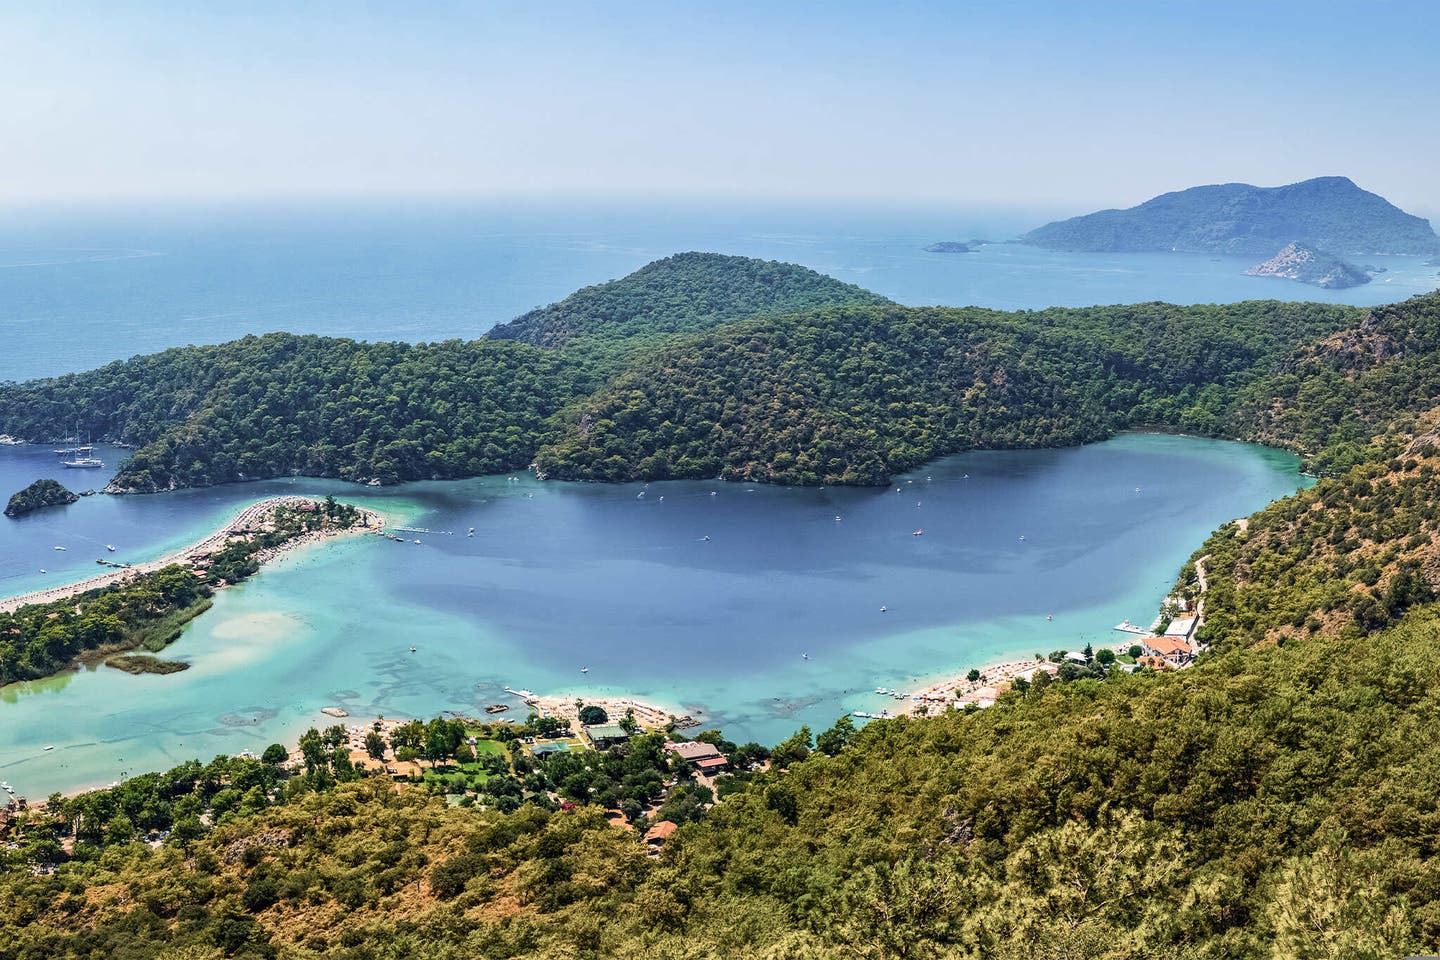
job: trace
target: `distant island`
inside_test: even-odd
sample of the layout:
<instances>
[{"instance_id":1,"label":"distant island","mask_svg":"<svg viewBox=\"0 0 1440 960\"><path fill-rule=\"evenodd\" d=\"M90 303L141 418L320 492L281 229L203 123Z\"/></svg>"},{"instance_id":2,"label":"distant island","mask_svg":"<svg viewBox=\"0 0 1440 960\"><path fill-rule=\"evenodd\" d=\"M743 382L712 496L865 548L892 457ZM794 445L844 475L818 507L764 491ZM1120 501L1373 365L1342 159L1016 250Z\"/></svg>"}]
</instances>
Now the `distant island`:
<instances>
[{"instance_id":1,"label":"distant island","mask_svg":"<svg viewBox=\"0 0 1440 960\"><path fill-rule=\"evenodd\" d=\"M1364 190L1345 177L1322 177L1270 189L1239 183L1202 186L1164 194L1130 209L1102 211L1048 224L1021 236L1021 242L1054 250L1077 252L1190 252L1266 257L1293 241L1336 255L1440 253L1440 241L1427 220L1406 213L1379 196Z\"/></svg>"},{"instance_id":2,"label":"distant island","mask_svg":"<svg viewBox=\"0 0 1440 960\"><path fill-rule=\"evenodd\" d=\"M927 252L936 253L966 253L975 252L976 247L967 242L953 241L942 241L931 244L923 249Z\"/></svg>"},{"instance_id":3,"label":"distant island","mask_svg":"<svg viewBox=\"0 0 1440 960\"><path fill-rule=\"evenodd\" d=\"M78 501L79 496L52 479L40 479L11 496L4 512L5 516L15 518L40 509L53 506L67 505Z\"/></svg>"},{"instance_id":4,"label":"distant island","mask_svg":"<svg viewBox=\"0 0 1440 960\"><path fill-rule=\"evenodd\" d=\"M1365 269L1301 243L1292 242L1279 251L1274 257L1245 271L1248 276L1271 276L1294 280L1327 289L1342 289L1361 285L1371 282L1371 276Z\"/></svg>"}]
</instances>

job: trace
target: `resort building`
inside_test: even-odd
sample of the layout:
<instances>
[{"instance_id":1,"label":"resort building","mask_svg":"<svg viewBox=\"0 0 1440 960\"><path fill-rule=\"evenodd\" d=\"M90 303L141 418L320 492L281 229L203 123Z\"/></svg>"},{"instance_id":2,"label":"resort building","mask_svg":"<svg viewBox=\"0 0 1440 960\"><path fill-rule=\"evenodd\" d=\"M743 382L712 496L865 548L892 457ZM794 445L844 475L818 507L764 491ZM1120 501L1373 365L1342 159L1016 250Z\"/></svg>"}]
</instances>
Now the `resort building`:
<instances>
[{"instance_id":1,"label":"resort building","mask_svg":"<svg viewBox=\"0 0 1440 960\"><path fill-rule=\"evenodd\" d=\"M1162 637L1150 637L1141 639L1140 644L1149 656L1162 659L1172 666L1178 667L1188 665L1195 658L1195 649L1186 639L1167 635Z\"/></svg>"},{"instance_id":2,"label":"resort building","mask_svg":"<svg viewBox=\"0 0 1440 960\"><path fill-rule=\"evenodd\" d=\"M586 738L595 749L606 749L616 744L628 741L630 736L622 727L616 724L596 724L582 728Z\"/></svg>"},{"instance_id":3,"label":"resort building","mask_svg":"<svg viewBox=\"0 0 1440 960\"><path fill-rule=\"evenodd\" d=\"M667 742L666 749L692 764L703 774L710 775L723 771L728 765L728 759L712 744L696 741L685 741L683 742Z\"/></svg>"},{"instance_id":4,"label":"resort building","mask_svg":"<svg viewBox=\"0 0 1440 960\"><path fill-rule=\"evenodd\" d=\"M1172 619L1164 635L1168 637L1175 637L1188 640L1195 631L1198 619L1194 616L1182 616Z\"/></svg>"}]
</instances>

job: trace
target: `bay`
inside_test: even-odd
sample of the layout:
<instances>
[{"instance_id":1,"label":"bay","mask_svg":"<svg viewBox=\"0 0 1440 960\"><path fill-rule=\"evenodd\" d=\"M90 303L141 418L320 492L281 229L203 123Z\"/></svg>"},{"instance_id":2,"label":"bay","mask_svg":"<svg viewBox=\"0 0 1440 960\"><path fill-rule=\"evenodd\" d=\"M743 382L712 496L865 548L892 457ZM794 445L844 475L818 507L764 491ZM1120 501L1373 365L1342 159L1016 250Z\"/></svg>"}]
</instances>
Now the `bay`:
<instances>
[{"instance_id":1,"label":"bay","mask_svg":"<svg viewBox=\"0 0 1440 960\"><path fill-rule=\"evenodd\" d=\"M97 497L0 525L0 594L8 595L88 573L105 543L126 559L144 559L200 537L252 499L281 492L337 493L436 533L408 535L420 544L361 537L293 553L218 599L166 654L192 666L168 676L132 676L104 667L0 689L0 775L33 798L195 758L259 748L327 720L318 708L340 704L356 716L423 715L507 701L504 685L549 693L620 692L691 711L737 740L778 741L803 723L819 730L845 711L891 706L874 688L914 689L925 676L1007 657L1115 641L1120 619L1148 622L1186 558L1213 528L1304 486L1293 456L1255 446L1174 436L1126 435L1074 449L970 453L940 460L884 489L796 488L684 481L625 485L542 483L525 476L411 484L382 490L311 479L261 482L155 496ZM0 483L15 489L46 473L71 481L48 450L0 447Z\"/></svg>"}]
</instances>

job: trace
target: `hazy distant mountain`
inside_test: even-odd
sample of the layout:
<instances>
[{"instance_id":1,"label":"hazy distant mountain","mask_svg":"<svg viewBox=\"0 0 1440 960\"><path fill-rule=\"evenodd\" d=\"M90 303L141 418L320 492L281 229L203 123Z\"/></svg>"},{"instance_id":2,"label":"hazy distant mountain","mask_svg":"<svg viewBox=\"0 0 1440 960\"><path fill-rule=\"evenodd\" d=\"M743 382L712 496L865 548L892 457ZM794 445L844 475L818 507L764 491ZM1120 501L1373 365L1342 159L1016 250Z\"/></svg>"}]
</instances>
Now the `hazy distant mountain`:
<instances>
[{"instance_id":1,"label":"hazy distant mountain","mask_svg":"<svg viewBox=\"0 0 1440 960\"><path fill-rule=\"evenodd\" d=\"M1245 274L1256 276L1273 276L1294 280L1328 289L1341 289L1369 283L1372 279L1365 270L1330 254L1312 248L1300 243L1290 243L1270 259L1247 270Z\"/></svg>"},{"instance_id":2,"label":"hazy distant mountain","mask_svg":"<svg viewBox=\"0 0 1440 960\"><path fill-rule=\"evenodd\" d=\"M1023 242L1056 250L1095 252L1182 251L1266 257L1292 241L1335 254L1426 254L1440 251L1440 240L1425 219L1405 213L1378 195L1361 189L1346 177L1322 177L1280 187L1266 188L1237 183L1201 186L1161 195L1131 209L1102 211L1048 224L1021 237Z\"/></svg>"}]
</instances>

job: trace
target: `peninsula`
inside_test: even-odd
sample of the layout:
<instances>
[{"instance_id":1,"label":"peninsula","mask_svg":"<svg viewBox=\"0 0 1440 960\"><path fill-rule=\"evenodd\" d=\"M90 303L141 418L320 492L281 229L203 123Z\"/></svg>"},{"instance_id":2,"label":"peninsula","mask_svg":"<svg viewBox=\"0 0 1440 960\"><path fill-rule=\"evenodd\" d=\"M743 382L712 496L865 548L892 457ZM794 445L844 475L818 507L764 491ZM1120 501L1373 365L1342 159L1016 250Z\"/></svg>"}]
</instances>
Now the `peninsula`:
<instances>
[{"instance_id":1,"label":"peninsula","mask_svg":"<svg viewBox=\"0 0 1440 960\"><path fill-rule=\"evenodd\" d=\"M1131 208L1106 210L1047 224L1021 236L1021 242L1056 250L1078 252L1182 252L1268 257L1292 241L1340 256L1372 254L1433 254L1440 251L1440 239L1426 220L1403 211L1376 194L1363 190L1346 177L1330 176L1270 188L1234 183L1200 186L1159 196Z\"/></svg>"},{"instance_id":2,"label":"peninsula","mask_svg":"<svg viewBox=\"0 0 1440 960\"><path fill-rule=\"evenodd\" d=\"M383 517L333 500L288 496L261 500L243 509L233 520L194 544L156 559L131 565L102 560L107 571L78 581L0 600L0 684L41 677L63 670L76 656L99 657L142 647L153 654L178 637L182 625L207 610L213 591L248 578L263 564L292 549L334 536L380 528ZM154 666L142 660L117 663L121 667Z\"/></svg>"}]
</instances>

